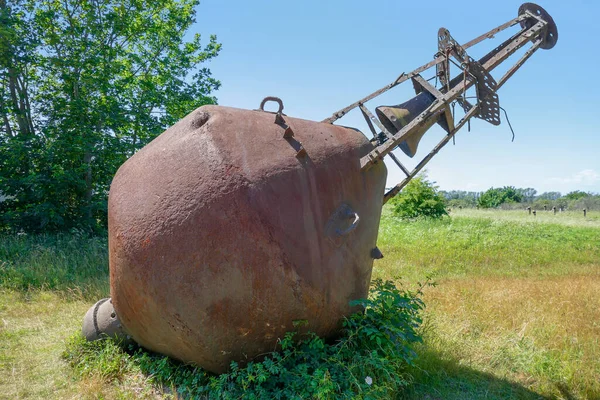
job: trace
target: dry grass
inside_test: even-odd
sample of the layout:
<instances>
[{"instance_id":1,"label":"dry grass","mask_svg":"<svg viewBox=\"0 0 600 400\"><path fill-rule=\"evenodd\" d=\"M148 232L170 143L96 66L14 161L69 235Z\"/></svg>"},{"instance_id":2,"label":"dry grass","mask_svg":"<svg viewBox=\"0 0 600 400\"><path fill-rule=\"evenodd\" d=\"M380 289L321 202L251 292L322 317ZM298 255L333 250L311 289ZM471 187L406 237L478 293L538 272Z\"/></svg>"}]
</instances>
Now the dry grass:
<instances>
[{"instance_id":1,"label":"dry grass","mask_svg":"<svg viewBox=\"0 0 600 400\"><path fill-rule=\"evenodd\" d=\"M435 351L444 358L456 360L459 365L492 374L495 378L506 379L542 395L563 398L581 398L600 399L600 277L574 276L539 279L531 278L498 278L454 279L445 281L427 293L428 314L426 340L428 351ZM436 367L423 365L424 369Z\"/></svg>"},{"instance_id":2,"label":"dry grass","mask_svg":"<svg viewBox=\"0 0 600 400\"><path fill-rule=\"evenodd\" d=\"M87 309L87 304L80 301L65 301L55 294L45 293L24 293L13 291L1 291L0 296L0 340L2 344L0 348L0 396L7 399L36 398L66 398L74 396L77 392L73 390L66 365L60 361L60 355L64 349L65 339L73 333L74 323Z\"/></svg>"},{"instance_id":3,"label":"dry grass","mask_svg":"<svg viewBox=\"0 0 600 400\"><path fill-rule=\"evenodd\" d=\"M21 292L13 290L0 290L0 399L107 399L158 398L156 392L141 373L129 376L126 381L116 385L108 385L102 377L94 375L82 380L75 380L68 366L61 358L68 338L81 327L81 320L90 305L88 301L74 298L63 293L45 291Z\"/></svg>"}]
</instances>

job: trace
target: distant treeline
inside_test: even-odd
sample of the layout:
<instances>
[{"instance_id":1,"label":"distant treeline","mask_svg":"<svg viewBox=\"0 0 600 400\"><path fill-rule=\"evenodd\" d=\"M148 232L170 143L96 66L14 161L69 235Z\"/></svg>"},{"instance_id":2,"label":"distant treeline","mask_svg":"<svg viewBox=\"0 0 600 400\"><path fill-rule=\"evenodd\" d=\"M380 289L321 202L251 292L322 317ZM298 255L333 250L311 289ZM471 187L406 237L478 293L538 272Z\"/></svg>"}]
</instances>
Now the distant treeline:
<instances>
[{"instance_id":1,"label":"distant treeline","mask_svg":"<svg viewBox=\"0 0 600 400\"><path fill-rule=\"evenodd\" d=\"M472 208L476 207L485 208L494 208L511 209L531 207L540 210L545 208L549 210L554 207L564 210L579 210L583 209L592 210L600 210L600 194L580 191L573 191L563 195L561 192L546 192L538 194L536 189L532 188L518 188L511 186L506 186L501 188L491 188L483 192L464 191L458 190L446 191L440 190L439 193L446 199L448 207L459 207Z\"/></svg>"}]
</instances>

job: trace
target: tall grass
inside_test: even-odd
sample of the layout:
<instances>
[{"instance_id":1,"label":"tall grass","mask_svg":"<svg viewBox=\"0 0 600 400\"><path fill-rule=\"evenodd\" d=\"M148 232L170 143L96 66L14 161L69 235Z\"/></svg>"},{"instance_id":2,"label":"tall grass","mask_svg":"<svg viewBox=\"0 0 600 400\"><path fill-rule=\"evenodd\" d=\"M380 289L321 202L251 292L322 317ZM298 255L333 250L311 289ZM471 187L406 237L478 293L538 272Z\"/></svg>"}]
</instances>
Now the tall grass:
<instances>
[{"instance_id":1,"label":"tall grass","mask_svg":"<svg viewBox=\"0 0 600 400\"><path fill-rule=\"evenodd\" d=\"M47 289L92 300L107 296L109 292L108 281L108 260L107 239L103 237L93 237L76 232L71 234L39 235L6 235L0 236L0 287L22 291L34 289Z\"/></svg>"}]
</instances>

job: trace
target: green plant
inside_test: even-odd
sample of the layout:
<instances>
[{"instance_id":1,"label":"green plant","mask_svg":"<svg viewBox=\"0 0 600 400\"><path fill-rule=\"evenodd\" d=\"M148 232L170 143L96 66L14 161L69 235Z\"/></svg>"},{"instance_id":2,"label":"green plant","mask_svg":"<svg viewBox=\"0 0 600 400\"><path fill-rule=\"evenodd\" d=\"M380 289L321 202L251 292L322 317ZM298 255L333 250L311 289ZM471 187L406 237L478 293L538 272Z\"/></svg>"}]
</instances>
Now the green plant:
<instances>
[{"instance_id":1,"label":"green plant","mask_svg":"<svg viewBox=\"0 0 600 400\"><path fill-rule=\"evenodd\" d=\"M106 237L90 236L83 232L74 230L67 234L0 234L0 289L11 289L24 291L44 289L59 291L88 299L96 300L109 294L108 281L108 246Z\"/></svg>"},{"instance_id":2,"label":"green plant","mask_svg":"<svg viewBox=\"0 0 600 400\"><path fill-rule=\"evenodd\" d=\"M507 186L502 188L491 188L485 192L479 197L478 201L478 205L483 208L496 208L505 203L519 203L523 201L523 197L522 190L517 189L511 186Z\"/></svg>"},{"instance_id":3,"label":"green plant","mask_svg":"<svg viewBox=\"0 0 600 400\"><path fill-rule=\"evenodd\" d=\"M199 35L186 34L194 22L198 0L162 0L154 2L94 0L13 0L0 2L0 193L4 198L0 203L0 229L35 231L67 231L73 227L95 230L106 226L108 187L117 168L130 156L175 122L197 107L217 102L211 93L221 85L202 64L217 56L221 47L213 35L202 46Z\"/></svg>"},{"instance_id":4,"label":"green plant","mask_svg":"<svg viewBox=\"0 0 600 400\"><path fill-rule=\"evenodd\" d=\"M577 200L590 196L590 193L587 193L579 190L575 190L575 191L570 192L563 197L567 200Z\"/></svg>"},{"instance_id":5,"label":"green plant","mask_svg":"<svg viewBox=\"0 0 600 400\"><path fill-rule=\"evenodd\" d=\"M69 363L78 377L95 375L109 381L118 380L126 373L143 372L158 386L173 387L182 398L249 399L320 399L361 398L365 399L388 398L409 384L410 378L406 370L417 355L410 346L422 340L417 330L421 323L420 314L424 306L420 287L415 293L400 289L391 281L375 280L368 299L355 300L351 304L365 311L356 313L343 321L343 335L331 344L313 333L302 334L291 332L280 340L280 351L269 354L259 361L252 361L243 367L234 362L229 372L217 376L209 374L197 367L182 364L160 355L149 353L140 348L132 348L129 353L120 348L111 340L88 343L78 334L71 339L63 356Z\"/></svg>"},{"instance_id":6,"label":"green plant","mask_svg":"<svg viewBox=\"0 0 600 400\"><path fill-rule=\"evenodd\" d=\"M440 218L447 214L445 207L445 198L439 194L437 188L433 183L428 181L423 174L411 180L393 201L394 213L403 218L415 218L419 217Z\"/></svg>"}]
</instances>

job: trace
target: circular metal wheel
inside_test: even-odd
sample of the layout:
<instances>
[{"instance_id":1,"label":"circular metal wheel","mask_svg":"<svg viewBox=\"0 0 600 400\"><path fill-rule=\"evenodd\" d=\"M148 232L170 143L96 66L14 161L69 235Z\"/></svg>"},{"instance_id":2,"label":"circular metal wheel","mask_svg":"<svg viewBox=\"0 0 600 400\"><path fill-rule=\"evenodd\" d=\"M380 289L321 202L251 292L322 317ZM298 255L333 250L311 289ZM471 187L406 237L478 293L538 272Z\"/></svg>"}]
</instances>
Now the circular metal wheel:
<instances>
[{"instance_id":1,"label":"circular metal wheel","mask_svg":"<svg viewBox=\"0 0 600 400\"><path fill-rule=\"evenodd\" d=\"M547 30L543 35L542 42L540 46L543 49L550 49L554 47L558 39L558 31L555 22L545 9L538 5L533 3L523 3L519 9L519 15L523 15L527 11L547 22ZM529 18L520 22L521 28L528 29L537 23L537 20L533 18Z\"/></svg>"}]
</instances>

